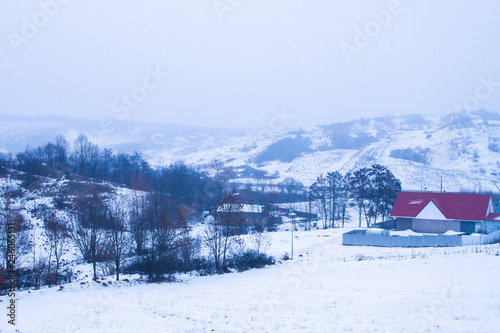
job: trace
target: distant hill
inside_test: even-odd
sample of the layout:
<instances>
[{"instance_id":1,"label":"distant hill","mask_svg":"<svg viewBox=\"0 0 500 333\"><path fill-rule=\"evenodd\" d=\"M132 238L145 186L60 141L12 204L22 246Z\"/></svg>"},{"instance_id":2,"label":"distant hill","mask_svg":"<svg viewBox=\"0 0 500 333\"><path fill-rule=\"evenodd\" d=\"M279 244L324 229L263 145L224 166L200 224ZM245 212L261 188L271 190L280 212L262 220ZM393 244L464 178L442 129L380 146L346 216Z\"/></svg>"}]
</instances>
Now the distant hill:
<instances>
[{"instance_id":1,"label":"distant hill","mask_svg":"<svg viewBox=\"0 0 500 333\"><path fill-rule=\"evenodd\" d=\"M103 147L108 147L120 152L140 151L154 165L163 165L179 160L200 167L214 159L219 159L233 167L252 167L275 175L279 171L280 178L293 177L308 185L321 173L338 170L343 173L376 163L388 166L395 175L402 180L403 188L409 190L441 190L441 180L445 191L471 190L476 191L500 191L500 114L482 110L477 112L441 115L424 115L390 116L320 126L304 130L285 131L200 128L168 124L137 123L114 120L108 122L60 117L27 118L12 116L0 116L0 152L16 152L24 149L26 145L35 146L51 141L60 133L72 142L80 132L86 134L89 139Z\"/></svg>"}]
</instances>

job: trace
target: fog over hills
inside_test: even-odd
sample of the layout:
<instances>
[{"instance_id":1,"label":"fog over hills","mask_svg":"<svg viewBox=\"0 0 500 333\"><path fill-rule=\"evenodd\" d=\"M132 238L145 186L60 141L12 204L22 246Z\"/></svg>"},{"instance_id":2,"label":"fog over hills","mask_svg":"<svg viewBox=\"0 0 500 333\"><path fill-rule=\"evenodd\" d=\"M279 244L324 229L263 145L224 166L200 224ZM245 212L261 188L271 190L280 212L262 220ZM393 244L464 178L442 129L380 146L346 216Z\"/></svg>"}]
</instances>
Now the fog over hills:
<instances>
[{"instance_id":1,"label":"fog over hills","mask_svg":"<svg viewBox=\"0 0 500 333\"><path fill-rule=\"evenodd\" d=\"M144 123L113 120L104 121L58 117L42 117L30 118L0 115L0 152L16 153L25 149L26 145L35 147L53 140L60 133L71 143L81 132L100 146L123 152L139 151L154 165L164 165L179 160L201 168L213 159L219 159L234 168L247 166L265 171L270 175L279 175L278 181L288 177L293 177L308 185L321 173L338 170L343 173L376 163L386 165L402 182L404 189L438 191L442 189L448 191L500 191L500 114L482 110L477 112L440 115L428 115L388 116L320 126L309 129L293 130L249 129L227 129L205 128L159 123Z\"/></svg>"}]
</instances>

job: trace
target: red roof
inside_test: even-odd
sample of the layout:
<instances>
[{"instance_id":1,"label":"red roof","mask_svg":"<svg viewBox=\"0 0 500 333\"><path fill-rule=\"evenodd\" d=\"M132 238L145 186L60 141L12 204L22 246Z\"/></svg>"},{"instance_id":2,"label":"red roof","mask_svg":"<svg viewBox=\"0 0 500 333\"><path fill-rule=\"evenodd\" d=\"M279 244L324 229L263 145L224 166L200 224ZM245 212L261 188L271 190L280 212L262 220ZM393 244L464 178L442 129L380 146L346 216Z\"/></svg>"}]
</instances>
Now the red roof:
<instances>
[{"instance_id":1,"label":"red roof","mask_svg":"<svg viewBox=\"0 0 500 333\"><path fill-rule=\"evenodd\" d=\"M435 205L447 219L456 220L481 221L485 221L488 211L488 207L491 199L490 195L452 193L433 193L411 192L400 192L392 209L391 216L398 217L415 217L432 201Z\"/></svg>"}]
</instances>

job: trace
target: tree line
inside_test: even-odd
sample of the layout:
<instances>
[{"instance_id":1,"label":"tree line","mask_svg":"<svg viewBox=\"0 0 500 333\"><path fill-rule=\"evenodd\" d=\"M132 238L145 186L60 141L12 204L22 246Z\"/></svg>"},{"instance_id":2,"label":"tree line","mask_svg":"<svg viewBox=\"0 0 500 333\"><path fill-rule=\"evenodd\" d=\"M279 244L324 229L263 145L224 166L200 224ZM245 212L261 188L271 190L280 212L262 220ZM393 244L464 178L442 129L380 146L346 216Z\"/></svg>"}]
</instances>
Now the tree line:
<instances>
[{"instance_id":1,"label":"tree line","mask_svg":"<svg viewBox=\"0 0 500 333\"><path fill-rule=\"evenodd\" d=\"M309 194L310 200L316 207L322 218L323 228L328 228L335 227L335 221L340 221L343 228L347 217L347 207L355 207L358 212L358 221L360 228L364 217L367 227L379 220L384 220L388 218L398 193L401 191L401 183L386 166L375 164L370 167L364 167L353 172L349 172L343 175L339 171L330 172L325 175L318 176L314 183L309 188Z\"/></svg>"},{"instance_id":2,"label":"tree line","mask_svg":"<svg viewBox=\"0 0 500 333\"><path fill-rule=\"evenodd\" d=\"M34 148L27 147L24 151L14 155L10 154L0 153L0 174L5 173L8 168L25 172L25 180L23 185L27 187L36 180L36 176L46 176L58 178L74 179L76 175L121 184L131 189L169 193L179 204L183 203L190 206L195 206L197 210L202 210L214 204L215 200L211 192L220 191L220 185L211 178L201 174L181 161L175 162L168 166L153 168L140 153L116 153L106 147L102 149L97 145L91 142L85 135L80 134L71 146L63 136L57 136L54 142Z\"/></svg>"},{"instance_id":3,"label":"tree line","mask_svg":"<svg viewBox=\"0 0 500 333\"><path fill-rule=\"evenodd\" d=\"M62 255L73 245L78 249L84 261L92 265L93 278L97 281L100 271L107 271L118 279L123 272L144 274L151 280L161 279L169 272L194 270L210 272L223 272L232 267L239 269L272 263L273 259L263 253L271 238L262 230L255 230L245 243L242 235L248 231L242 211L242 203L264 205L277 202L308 202L316 207L322 217L324 228L333 227L337 221L346 222L348 207L357 207L360 227L363 216L368 226L379 219L386 219L402 185L385 166L376 165L343 175L336 171L320 175L309 188L289 177L279 184L261 183L241 185L229 182L224 164L216 159L206 166L212 172L200 172L180 162L154 169L138 152L132 154L116 153L109 149L102 149L80 134L71 147L64 137L58 136L54 142L35 148L28 148L14 156L0 153L0 173L6 173L9 168L25 172L23 187L28 188L36 182L39 176L73 179L79 176L85 177L89 185L85 192L69 201L54 197L54 209L42 210L37 218L43 222L45 253L37 253L37 231L12 203L23 194L7 190L0 195L0 247L4 261L0 268L0 282L7 258L6 221L15 221L20 245L17 254L20 261L30 255L31 268L23 270L26 284L36 288L43 284L56 284L72 278L72 272L62 264ZM117 196L91 185L90 178L123 184L137 190L126 196ZM193 235L191 229L193 220L206 222L202 234ZM199 256L203 245L210 253L210 257Z\"/></svg>"},{"instance_id":4,"label":"tree line","mask_svg":"<svg viewBox=\"0 0 500 333\"><path fill-rule=\"evenodd\" d=\"M85 182L84 191L73 198L63 197L58 192L53 199L54 208L44 208L33 216L42 221L42 229L35 228L22 213L22 207L12 207L12 203L24 195L23 190L7 189L0 194L0 246L4 259L0 265L0 285L7 265L7 222L15 220L18 225L16 231L20 245L17 252L20 278L19 283L25 287L37 288L44 284L52 285L72 280L73 273L62 262L62 256L73 246L79 250L82 259L91 265L94 281L105 271L119 279L122 272L138 273L146 275L150 281L159 280L170 272L195 270L209 272L228 271L229 266L241 269L273 263L273 259L261 252L268 238L262 233L249 239L258 243L256 250L250 249L240 236L245 231L238 213L230 221L216 215L211 219L206 219L206 212L230 204L237 208L241 205L241 194L232 191L226 179L217 174L212 177L198 172L181 162L174 163L169 166L154 169L138 154L116 154L106 149L101 149L80 134L72 149L63 137L58 137L55 142L34 149L28 148L15 156L4 154L0 156L0 172L7 173L9 168L25 172L15 177L24 177L23 188L35 188L40 176L53 176L58 178L75 179L78 175L91 178L76 178ZM122 183L141 191L134 191L132 196L116 196L105 187L95 186L95 179ZM190 220L207 221L203 235L192 235ZM211 254L210 258L199 255L202 245L206 246ZM37 244L39 237L44 235L45 244Z\"/></svg>"},{"instance_id":5,"label":"tree line","mask_svg":"<svg viewBox=\"0 0 500 333\"><path fill-rule=\"evenodd\" d=\"M9 257L7 223L14 220L16 224L16 263L19 287L38 289L43 285L55 285L72 281L74 274L62 257L72 248L76 248L84 262L91 265L93 281L98 281L101 276L114 274L117 281L125 273L145 275L149 281L162 281L171 273L196 270L204 274L228 272L230 267L239 270L273 264L275 260L263 253L270 244L270 237L267 232L254 230L245 238L241 237L248 232L244 224L238 194L230 190L224 190L216 203L216 212L226 208L235 214L229 217L216 214L207 219L200 232L193 234L189 219L192 214L192 208L183 204L178 204L171 195L157 192L135 192L128 197L114 196L94 191L77 199L70 208L64 210L46 209L37 218L42 221L42 228L35 228L19 209L12 206L16 195L14 190L6 190L2 195L0 211L0 285L6 282L6 269ZM209 250L209 256L201 255L202 246Z\"/></svg>"}]
</instances>

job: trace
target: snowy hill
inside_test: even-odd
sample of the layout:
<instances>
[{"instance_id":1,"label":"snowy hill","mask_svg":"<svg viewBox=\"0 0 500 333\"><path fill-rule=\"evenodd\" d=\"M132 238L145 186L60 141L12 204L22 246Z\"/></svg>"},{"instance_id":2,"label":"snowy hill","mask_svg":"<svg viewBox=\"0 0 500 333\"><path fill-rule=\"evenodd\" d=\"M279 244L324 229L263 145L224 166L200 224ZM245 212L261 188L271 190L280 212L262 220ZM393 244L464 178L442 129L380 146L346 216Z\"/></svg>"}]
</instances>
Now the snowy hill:
<instances>
[{"instance_id":1,"label":"snowy hill","mask_svg":"<svg viewBox=\"0 0 500 333\"><path fill-rule=\"evenodd\" d=\"M376 163L386 165L402 181L404 189L437 191L441 190L441 180L445 191L473 190L478 191L500 191L500 114L483 111L474 113L424 116L418 115L362 119L350 122L319 126L311 129L287 131L273 131L269 129L246 130L201 128L167 124L133 123L115 120L108 122L92 121L59 117L49 118L25 118L0 116L0 152L18 152L27 145L36 146L54 139L55 135L62 134L71 142L80 133L86 134L90 140L104 147L108 147L120 152L131 152L135 150L142 152L153 165L164 165L180 159L191 165L202 167L213 159L221 159L227 166L236 167L249 166L272 174L279 172L280 178L293 177L308 185L321 173L338 170L343 173Z\"/></svg>"},{"instance_id":2,"label":"snowy hill","mask_svg":"<svg viewBox=\"0 0 500 333\"><path fill-rule=\"evenodd\" d=\"M285 224L276 232L269 233L271 240L267 252L279 260L277 265L240 273L205 276L198 272L176 273L172 283L149 284L138 274L122 274L122 281L115 281L113 276L102 275L98 282L92 281L91 264L84 263L76 247L72 243L63 254L62 271L72 275L65 283L51 287L43 286L37 290L17 290L18 315L15 328L5 320L0 325L0 332L156 332L160 331L185 332L299 332L303 331L354 332L372 331L425 332L433 331L450 332L494 332L499 323L498 295L500 287L496 282L500 252L498 244L455 248L390 248L341 246L342 233L353 228L304 231L301 227L293 233L294 260L285 260L283 254L292 252L290 226ZM82 177L62 178L37 177L26 184L22 172L10 171L10 177L0 177L0 191L11 187L14 208L18 208L30 224L29 237L21 242L33 244L38 258L49 250L43 227L42 215L50 211L60 212L58 206L67 206L76 195L87 193L94 187L125 200L135 192L110 183L90 180ZM425 145L415 155L404 149L396 153L396 160L417 159L420 163L430 155ZM31 250L22 266L28 267L35 252ZM8 296L0 296L0 303L7 305L10 300ZM56 313L58 320L46 320ZM250 235L242 235L247 242ZM266 165L279 165L274 161ZM307 154L319 155L320 151ZM250 241L245 246L254 246Z\"/></svg>"},{"instance_id":3,"label":"snowy hill","mask_svg":"<svg viewBox=\"0 0 500 333\"><path fill-rule=\"evenodd\" d=\"M79 197L84 197L93 191L97 191L109 200L129 201L134 194L141 195L142 192L128 189L108 182L98 181L73 175L71 179L36 176L27 177L23 172L11 170L6 174L0 176L0 208L5 209L7 200L5 196L9 196L9 206L23 217L19 231L23 231L18 236L19 247L18 249L20 256L17 262L18 268L31 268L33 264L33 253L37 253L38 258L48 257L51 252L47 234L45 220L53 214L60 219L69 233L75 228L72 208ZM81 262L80 254L77 248L71 241L67 240L65 249L62 254L62 268L71 269Z\"/></svg>"}]
</instances>

